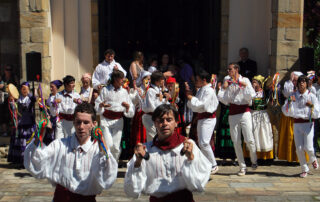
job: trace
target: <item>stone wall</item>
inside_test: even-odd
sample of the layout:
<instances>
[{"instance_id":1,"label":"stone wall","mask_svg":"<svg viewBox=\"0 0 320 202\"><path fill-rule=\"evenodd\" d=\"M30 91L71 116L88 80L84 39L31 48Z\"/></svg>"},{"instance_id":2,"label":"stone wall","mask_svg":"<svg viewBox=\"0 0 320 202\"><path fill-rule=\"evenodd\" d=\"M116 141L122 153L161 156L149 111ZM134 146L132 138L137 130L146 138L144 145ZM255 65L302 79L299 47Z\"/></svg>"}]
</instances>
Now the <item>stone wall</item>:
<instances>
[{"instance_id":1,"label":"stone wall","mask_svg":"<svg viewBox=\"0 0 320 202\"><path fill-rule=\"evenodd\" d=\"M280 72L282 77L288 77L290 71L299 69L299 63L298 58L299 54L299 50L302 46L303 38L303 16L304 0L272 0L272 17L271 40L271 54L270 59L271 69L271 73Z\"/></svg>"},{"instance_id":2,"label":"stone wall","mask_svg":"<svg viewBox=\"0 0 320 202\"><path fill-rule=\"evenodd\" d=\"M44 92L49 92L49 83L51 79L51 75L50 74L52 65L51 64L50 46L51 38L50 15L50 6L48 0L19 0L20 17L21 49L21 68L22 70L21 81L26 81L26 53L33 51L40 52L42 57L42 80L43 84Z\"/></svg>"},{"instance_id":3,"label":"stone wall","mask_svg":"<svg viewBox=\"0 0 320 202\"><path fill-rule=\"evenodd\" d=\"M220 35L221 40L220 45L221 43L220 52L220 71L219 75L227 75L226 70L228 62L228 39L229 21L229 8L230 0L224 0L222 1L221 2L221 37Z\"/></svg>"},{"instance_id":4,"label":"stone wall","mask_svg":"<svg viewBox=\"0 0 320 202\"><path fill-rule=\"evenodd\" d=\"M99 62L99 23L98 4L98 0L91 0L91 13L92 31L92 45L93 63L93 69Z\"/></svg>"}]
</instances>

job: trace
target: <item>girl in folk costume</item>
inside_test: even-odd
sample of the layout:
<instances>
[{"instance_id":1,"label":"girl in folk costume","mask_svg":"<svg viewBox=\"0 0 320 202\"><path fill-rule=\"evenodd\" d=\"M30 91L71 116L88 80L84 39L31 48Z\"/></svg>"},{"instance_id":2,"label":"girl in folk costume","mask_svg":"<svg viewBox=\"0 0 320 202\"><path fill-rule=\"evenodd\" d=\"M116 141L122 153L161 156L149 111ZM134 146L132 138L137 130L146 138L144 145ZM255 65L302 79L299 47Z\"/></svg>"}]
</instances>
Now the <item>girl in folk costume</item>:
<instances>
[{"instance_id":1,"label":"girl in folk costume","mask_svg":"<svg viewBox=\"0 0 320 202\"><path fill-rule=\"evenodd\" d=\"M251 113L252 113L253 130L253 134L255 139L256 148L258 161L259 164L263 164L265 160L267 164L273 161L273 136L272 129L269 117L265 107L267 107L266 98L265 94L263 90L263 86L265 79L263 76L259 75L253 77L252 81L252 85L256 93L255 97L253 98L252 109ZM244 149L245 153L244 156L249 158L249 152ZM244 146L245 148L245 143Z\"/></svg>"},{"instance_id":2,"label":"girl in folk costume","mask_svg":"<svg viewBox=\"0 0 320 202\"><path fill-rule=\"evenodd\" d=\"M49 97L46 102L46 104L49 108L48 113L49 111L50 121L52 125L52 128L50 129L47 128L46 133L43 140L46 145L50 144L55 138L56 122L59 121L58 118L59 113L58 110L58 102L57 104L56 99L58 92L59 88L63 85L62 81L59 80L55 80L50 82L50 89L51 93Z\"/></svg>"},{"instance_id":3,"label":"girl in folk costume","mask_svg":"<svg viewBox=\"0 0 320 202\"><path fill-rule=\"evenodd\" d=\"M168 100L172 106L173 105L178 111L178 105L176 104L180 101L179 94L179 85L174 77L168 77L166 80L166 86L171 96L172 97ZM185 127L183 127L184 118L183 115L179 114L179 120L177 120L178 125L176 129L179 134L186 136Z\"/></svg>"},{"instance_id":4,"label":"girl in folk costume","mask_svg":"<svg viewBox=\"0 0 320 202\"><path fill-rule=\"evenodd\" d=\"M21 95L16 102L12 96L9 97L9 108L16 127L12 131L8 159L9 162L17 163L23 166L24 154L25 149L27 145L27 141L32 135L36 128L34 108L34 103L37 101L33 94L29 94L30 86L28 82L24 82L21 86Z\"/></svg>"},{"instance_id":5,"label":"girl in folk costume","mask_svg":"<svg viewBox=\"0 0 320 202\"><path fill-rule=\"evenodd\" d=\"M129 156L132 156L134 149L135 145L139 143L144 143L147 141L146 136L146 130L142 123L142 117L144 113L142 110L142 104L143 104L146 93L149 87L151 73L148 71L142 71L136 81L136 88L130 90L130 97L135 107L135 114L132 120L132 125L130 139L130 149L131 155Z\"/></svg>"},{"instance_id":6,"label":"girl in folk costume","mask_svg":"<svg viewBox=\"0 0 320 202\"><path fill-rule=\"evenodd\" d=\"M91 86L91 78L92 78L90 73L86 73L82 75L81 79L82 85L80 93L81 100L84 101L88 102L92 100L91 99L93 92L93 88Z\"/></svg>"}]
</instances>

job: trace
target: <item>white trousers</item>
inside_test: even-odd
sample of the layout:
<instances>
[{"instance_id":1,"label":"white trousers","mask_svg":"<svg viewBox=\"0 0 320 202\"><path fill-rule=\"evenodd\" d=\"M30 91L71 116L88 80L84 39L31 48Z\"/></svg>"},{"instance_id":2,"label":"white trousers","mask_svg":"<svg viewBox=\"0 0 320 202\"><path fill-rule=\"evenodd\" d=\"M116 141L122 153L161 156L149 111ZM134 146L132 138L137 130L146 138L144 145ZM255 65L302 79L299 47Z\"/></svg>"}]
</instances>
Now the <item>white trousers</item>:
<instances>
[{"instance_id":1,"label":"white trousers","mask_svg":"<svg viewBox=\"0 0 320 202\"><path fill-rule=\"evenodd\" d=\"M294 123L294 137L296 149L296 151L300 164L303 173L304 172L308 172L309 170L306 160L305 153L306 151L309 157L311 163L316 160L316 157L314 153L313 141L314 133L314 123L310 123L306 122L308 123Z\"/></svg>"},{"instance_id":2,"label":"white trousers","mask_svg":"<svg viewBox=\"0 0 320 202\"><path fill-rule=\"evenodd\" d=\"M65 138L72 135L75 131L75 129L73 125L73 121L70 121L64 119L60 120L60 121L56 123L55 139L58 139Z\"/></svg>"},{"instance_id":3,"label":"white trousers","mask_svg":"<svg viewBox=\"0 0 320 202\"><path fill-rule=\"evenodd\" d=\"M200 148L202 152L207 158L212 165L212 166L216 166L217 164L215 158L210 142L216 123L216 118L206 118L208 119L204 119L198 120L197 125L198 143Z\"/></svg>"},{"instance_id":4,"label":"white trousers","mask_svg":"<svg viewBox=\"0 0 320 202\"><path fill-rule=\"evenodd\" d=\"M233 142L235 151L238 161L240 168L246 168L246 165L244 160L242 147L241 136L241 131L242 131L244 138L244 140L250 152L250 156L252 164L256 164L257 162L256 149L252 128L252 117L250 112L245 112L245 113L233 115L229 115L230 134Z\"/></svg>"},{"instance_id":5,"label":"white trousers","mask_svg":"<svg viewBox=\"0 0 320 202\"><path fill-rule=\"evenodd\" d=\"M103 116L101 116L101 120L100 123L101 127L104 132L104 139L112 154L115 159L118 160L120 156L121 152L121 144L120 146L123 129L123 124L124 126L123 118L117 119L108 119Z\"/></svg>"},{"instance_id":6,"label":"white trousers","mask_svg":"<svg viewBox=\"0 0 320 202\"><path fill-rule=\"evenodd\" d=\"M142 117L142 122L144 126L146 129L147 142L152 141L157 132L156 133L156 128L153 121L152 120L152 116L148 114L144 114Z\"/></svg>"}]
</instances>

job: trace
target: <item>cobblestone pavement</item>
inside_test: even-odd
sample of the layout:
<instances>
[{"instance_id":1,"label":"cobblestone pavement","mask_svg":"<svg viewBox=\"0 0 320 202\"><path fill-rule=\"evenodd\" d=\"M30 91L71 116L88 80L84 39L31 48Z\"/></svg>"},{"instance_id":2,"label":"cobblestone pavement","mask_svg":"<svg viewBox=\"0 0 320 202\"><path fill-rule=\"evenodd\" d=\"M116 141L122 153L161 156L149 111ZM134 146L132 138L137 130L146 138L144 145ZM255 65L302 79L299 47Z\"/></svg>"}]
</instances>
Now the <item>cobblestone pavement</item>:
<instances>
[{"instance_id":1,"label":"cobblestone pavement","mask_svg":"<svg viewBox=\"0 0 320 202\"><path fill-rule=\"evenodd\" d=\"M299 178L300 167L297 165L292 165L288 166L285 162L277 161L271 166L260 166L255 172L249 168L246 176L240 177L235 174L239 168L231 165L223 166L219 166L219 171L216 175L212 176L212 180L207 184L205 193L195 193L194 197L196 201L316 201L320 200L320 170L312 170L306 179ZM24 169L16 169L13 165L7 164L3 158L0 162L0 201L52 201L54 189L47 180L38 180L34 178ZM97 201L148 201L148 196L143 196L134 200L127 197L123 191L123 187L125 168L120 168L118 175L118 179L111 189L104 191L97 197Z\"/></svg>"}]
</instances>

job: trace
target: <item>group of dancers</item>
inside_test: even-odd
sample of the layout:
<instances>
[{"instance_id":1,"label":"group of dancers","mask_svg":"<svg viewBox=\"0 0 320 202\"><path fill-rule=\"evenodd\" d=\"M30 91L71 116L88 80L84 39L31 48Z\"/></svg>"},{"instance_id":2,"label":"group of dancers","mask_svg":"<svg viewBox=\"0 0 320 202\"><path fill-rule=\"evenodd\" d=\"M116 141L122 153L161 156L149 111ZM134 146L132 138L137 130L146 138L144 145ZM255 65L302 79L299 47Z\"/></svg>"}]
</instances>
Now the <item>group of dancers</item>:
<instances>
[{"instance_id":1,"label":"group of dancers","mask_svg":"<svg viewBox=\"0 0 320 202\"><path fill-rule=\"evenodd\" d=\"M187 197L189 202L193 200L192 191L202 191L210 176L219 170L210 142L216 125L216 114L220 101L228 110L229 132L240 169L237 175L244 176L247 171L245 160L246 155L250 156L252 170L258 169L257 159L261 156L273 156L274 144L272 123L266 110L268 104L278 105L279 87L279 74L274 76L269 83L261 75L253 77L251 81L239 74L240 66L236 63L229 63L227 70L228 74L221 83L217 83L217 78L202 69L195 74L194 88L183 82L184 97L179 97L179 86L175 78L156 70L151 72L141 69L137 63L130 70L133 88L128 87L127 72L114 59L115 52L109 48L105 53L105 60L97 66L93 74L84 74L81 79L82 83L81 93L75 92L75 77L68 75L61 80L55 80L50 83L51 94L44 104L43 98L36 98L34 94L30 94L30 86L28 82L22 83L20 98L9 97L9 106L15 126L11 140L8 161L24 163L25 168L38 178L46 178L56 185L54 201L58 201L65 197L72 201L95 201L95 195L101 193L102 189L108 189L115 181L117 174L117 165L121 152L121 140L124 124L123 117L132 118L131 129L131 140L133 156L127 166L124 189L128 196L137 197L142 193L150 195L150 201L174 200L182 196ZM304 152L306 151L314 169L318 169L318 163L313 149L314 119L318 119L320 109L315 87L311 90L308 77L294 71L292 78L284 85L284 94L287 98L282 108L284 119L292 116L295 145L302 172L300 177L306 177L309 170ZM198 139L194 141L183 136L185 128L181 126L184 121L183 113L179 113L178 104L181 99L185 100L185 106L193 112L196 120L194 126ZM51 122L41 122L36 126L34 108L37 101L46 119ZM92 137L92 131L98 124L103 132L99 140ZM220 116L224 116L225 110L220 110ZM64 90L57 92L63 84ZM264 84L270 90L266 93ZM100 121L96 116L100 114ZM40 133L45 133L42 137Z\"/></svg>"}]
</instances>

